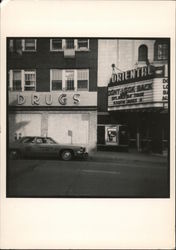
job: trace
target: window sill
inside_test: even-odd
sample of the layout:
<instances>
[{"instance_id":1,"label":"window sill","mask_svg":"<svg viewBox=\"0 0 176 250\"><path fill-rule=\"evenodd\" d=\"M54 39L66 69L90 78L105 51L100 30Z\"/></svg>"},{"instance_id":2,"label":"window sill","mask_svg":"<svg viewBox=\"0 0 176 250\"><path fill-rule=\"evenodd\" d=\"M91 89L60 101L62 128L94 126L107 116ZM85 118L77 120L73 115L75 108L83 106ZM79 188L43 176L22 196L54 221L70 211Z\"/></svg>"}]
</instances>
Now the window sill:
<instances>
[{"instance_id":1,"label":"window sill","mask_svg":"<svg viewBox=\"0 0 176 250\"><path fill-rule=\"evenodd\" d=\"M22 50L22 52L37 52L37 50Z\"/></svg>"},{"instance_id":2,"label":"window sill","mask_svg":"<svg viewBox=\"0 0 176 250\"><path fill-rule=\"evenodd\" d=\"M50 48L50 52L64 52L66 50L74 50L76 52L88 52L91 50L89 49L73 49L75 48L71 49L63 48L65 49L51 50Z\"/></svg>"},{"instance_id":3,"label":"window sill","mask_svg":"<svg viewBox=\"0 0 176 250\"><path fill-rule=\"evenodd\" d=\"M14 92L23 93L25 92L30 93L28 92L33 93L37 93L37 91L35 90L9 90L9 92Z\"/></svg>"},{"instance_id":4,"label":"window sill","mask_svg":"<svg viewBox=\"0 0 176 250\"><path fill-rule=\"evenodd\" d=\"M83 91L81 92L86 91L90 91L87 89L77 89L77 91Z\"/></svg>"}]
</instances>

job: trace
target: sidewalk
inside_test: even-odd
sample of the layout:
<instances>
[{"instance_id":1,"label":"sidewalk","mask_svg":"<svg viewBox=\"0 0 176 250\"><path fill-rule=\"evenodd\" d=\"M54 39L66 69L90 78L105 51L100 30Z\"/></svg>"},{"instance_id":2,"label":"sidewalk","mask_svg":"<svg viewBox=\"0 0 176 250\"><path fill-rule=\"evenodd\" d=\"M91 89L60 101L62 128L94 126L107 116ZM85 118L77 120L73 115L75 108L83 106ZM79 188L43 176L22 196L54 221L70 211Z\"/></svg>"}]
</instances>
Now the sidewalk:
<instances>
[{"instance_id":1,"label":"sidewalk","mask_svg":"<svg viewBox=\"0 0 176 250\"><path fill-rule=\"evenodd\" d=\"M150 162L155 163L153 162L160 163L166 162L168 161L167 156L163 155L158 155L143 153L130 150L128 151L130 152L121 152L103 151L98 151L94 153L91 154L89 158L96 161L120 161L118 160L127 161L136 161L146 162Z\"/></svg>"}]
</instances>

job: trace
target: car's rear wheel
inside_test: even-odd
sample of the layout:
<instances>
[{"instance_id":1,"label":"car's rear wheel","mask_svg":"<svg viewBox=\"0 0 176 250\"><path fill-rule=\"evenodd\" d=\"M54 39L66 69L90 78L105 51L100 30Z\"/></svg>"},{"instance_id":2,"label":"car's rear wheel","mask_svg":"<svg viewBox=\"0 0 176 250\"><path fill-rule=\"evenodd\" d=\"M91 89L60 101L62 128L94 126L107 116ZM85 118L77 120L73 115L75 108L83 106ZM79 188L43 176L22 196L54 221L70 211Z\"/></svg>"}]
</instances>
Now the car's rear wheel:
<instances>
[{"instance_id":1,"label":"car's rear wheel","mask_svg":"<svg viewBox=\"0 0 176 250\"><path fill-rule=\"evenodd\" d=\"M71 150L68 150L66 149L62 151L61 154L61 159L65 161L68 161L72 159L73 158L73 154Z\"/></svg>"},{"instance_id":2,"label":"car's rear wheel","mask_svg":"<svg viewBox=\"0 0 176 250\"><path fill-rule=\"evenodd\" d=\"M10 150L10 154L9 155L10 159L19 159L20 157L20 155L18 150Z\"/></svg>"}]
</instances>

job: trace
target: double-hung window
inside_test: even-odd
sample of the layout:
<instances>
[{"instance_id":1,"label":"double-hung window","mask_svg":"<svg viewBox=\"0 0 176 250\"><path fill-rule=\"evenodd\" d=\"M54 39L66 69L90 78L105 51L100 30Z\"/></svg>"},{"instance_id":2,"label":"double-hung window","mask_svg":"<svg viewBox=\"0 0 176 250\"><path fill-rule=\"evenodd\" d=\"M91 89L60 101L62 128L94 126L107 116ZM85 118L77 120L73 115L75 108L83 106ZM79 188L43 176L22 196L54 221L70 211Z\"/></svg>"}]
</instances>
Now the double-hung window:
<instances>
[{"instance_id":1,"label":"double-hung window","mask_svg":"<svg viewBox=\"0 0 176 250\"><path fill-rule=\"evenodd\" d=\"M25 70L24 73L24 90L27 91L33 91L35 90L36 80L36 74L35 70Z\"/></svg>"},{"instance_id":2,"label":"double-hung window","mask_svg":"<svg viewBox=\"0 0 176 250\"><path fill-rule=\"evenodd\" d=\"M54 38L56 39L51 39L50 42L50 47L51 51L57 51L62 50L62 39L60 39Z\"/></svg>"},{"instance_id":3,"label":"double-hung window","mask_svg":"<svg viewBox=\"0 0 176 250\"><path fill-rule=\"evenodd\" d=\"M88 89L89 75L89 70L87 69L83 69L85 70L77 70L77 89L80 90L86 90Z\"/></svg>"},{"instance_id":4,"label":"double-hung window","mask_svg":"<svg viewBox=\"0 0 176 250\"><path fill-rule=\"evenodd\" d=\"M62 90L62 70L58 69L55 69L51 70L51 90L54 91L58 90Z\"/></svg>"},{"instance_id":5,"label":"double-hung window","mask_svg":"<svg viewBox=\"0 0 176 250\"><path fill-rule=\"evenodd\" d=\"M12 90L17 91L21 91L22 89L22 74L21 70L14 70L12 73Z\"/></svg>"},{"instance_id":6,"label":"double-hung window","mask_svg":"<svg viewBox=\"0 0 176 250\"><path fill-rule=\"evenodd\" d=\"M26 51L36 51L36 39L34 39L28 38L30 39L23 39L23 50Z\"/></svg>"},{"instance_id":7,"label":"double-hung window","mask_svg":"<svg viewBox=\"0 0 176 250\"><path fill-rule=\"evenodd\" d=\"M168 44L166 43L159 43L159 42L155 44L155 60L167 60L168 58Z\"/></svg>"},{"instance_id":8,"label":"double-hung window","mask_svg":"<svg viewBox=\"0 0 176 250\"><path fill-rule=\"evenodd\" d=\"M50 39L50 51L58 51L71 50L69 51L76 50L89 50L89 39L82 38L78 39L66 38L67 39L56 38L52 38L54 39Z\"/></svg>"},{"instance_id":9,"label":"double-hung window","mask_svg":"<svg viewBox=\"0 0 176 250\"><path fill-rule=\"evenodd\" d=\"M74 39L66 39L66 41L65 39L66 49L74 49L75 47L74 43Z\"/></svg>"},{"instance_id":10,"label":"double-hung window","mask_svg":"<svg viewBox=\"0 0 176 250\"><path fill-rule=\"evenodd\" d=\"M51 69L50 74L50 90L53 91L61 91L59 90L72 91L76 90L81 91L88 91L89 87L89 69Z\"/></svg>"},{"instance_id":11,"label":"double-hung window","mask_svg":"<svg viewBox=\"0 0 176 250\"><path fill-rule=\"evenodd\" d=\"M9 86L10 90L17 91L35 91L36 87L36 71L34 70L23 70L17 69L15 70L10 70L9 73Z\"/></svg>"},{"instance_id":12,"label":"double-hung window","mask_svg":"<svg viewBox=\"0 0 176 250\"><path fill-rule=\"evenodd\" d=\"M89 48L89 44L88 39L78 39L77 44L78 49L84 49L82 50L87 49Z\"/></svg>"},{"instance_id":13,"label":"double-hung window","mask_svg":"<svg viewBox=\"0 0 176 250\"><path fill-rule=\"evenodd\" d=\"M74 75L74 70L66 70L65 73L65 84L66 90L74 90L75 88L74 84L75 80L74 82L74 77L75 73Z\"/></svg>"}]
</instances>

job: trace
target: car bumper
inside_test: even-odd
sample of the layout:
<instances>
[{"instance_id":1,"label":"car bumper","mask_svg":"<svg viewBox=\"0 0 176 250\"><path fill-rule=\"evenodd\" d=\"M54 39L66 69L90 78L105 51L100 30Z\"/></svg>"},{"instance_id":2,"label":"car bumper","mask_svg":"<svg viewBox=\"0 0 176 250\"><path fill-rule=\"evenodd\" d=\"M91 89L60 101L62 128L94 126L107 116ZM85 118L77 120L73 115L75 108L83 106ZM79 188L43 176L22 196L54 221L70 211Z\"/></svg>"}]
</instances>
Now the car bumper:
<instances>
[{"instance_id":1,"label":"car bumper","mask_svg":"<svg viewBox=\"0 0 176 250\"><path fill-rule=\"evenodd\" d=\"M84 159L88 159L88 153L86 152L78 152L80 151L76 152L76 156L75 154L76 158Z\"/></svg>"}]
</instances>

